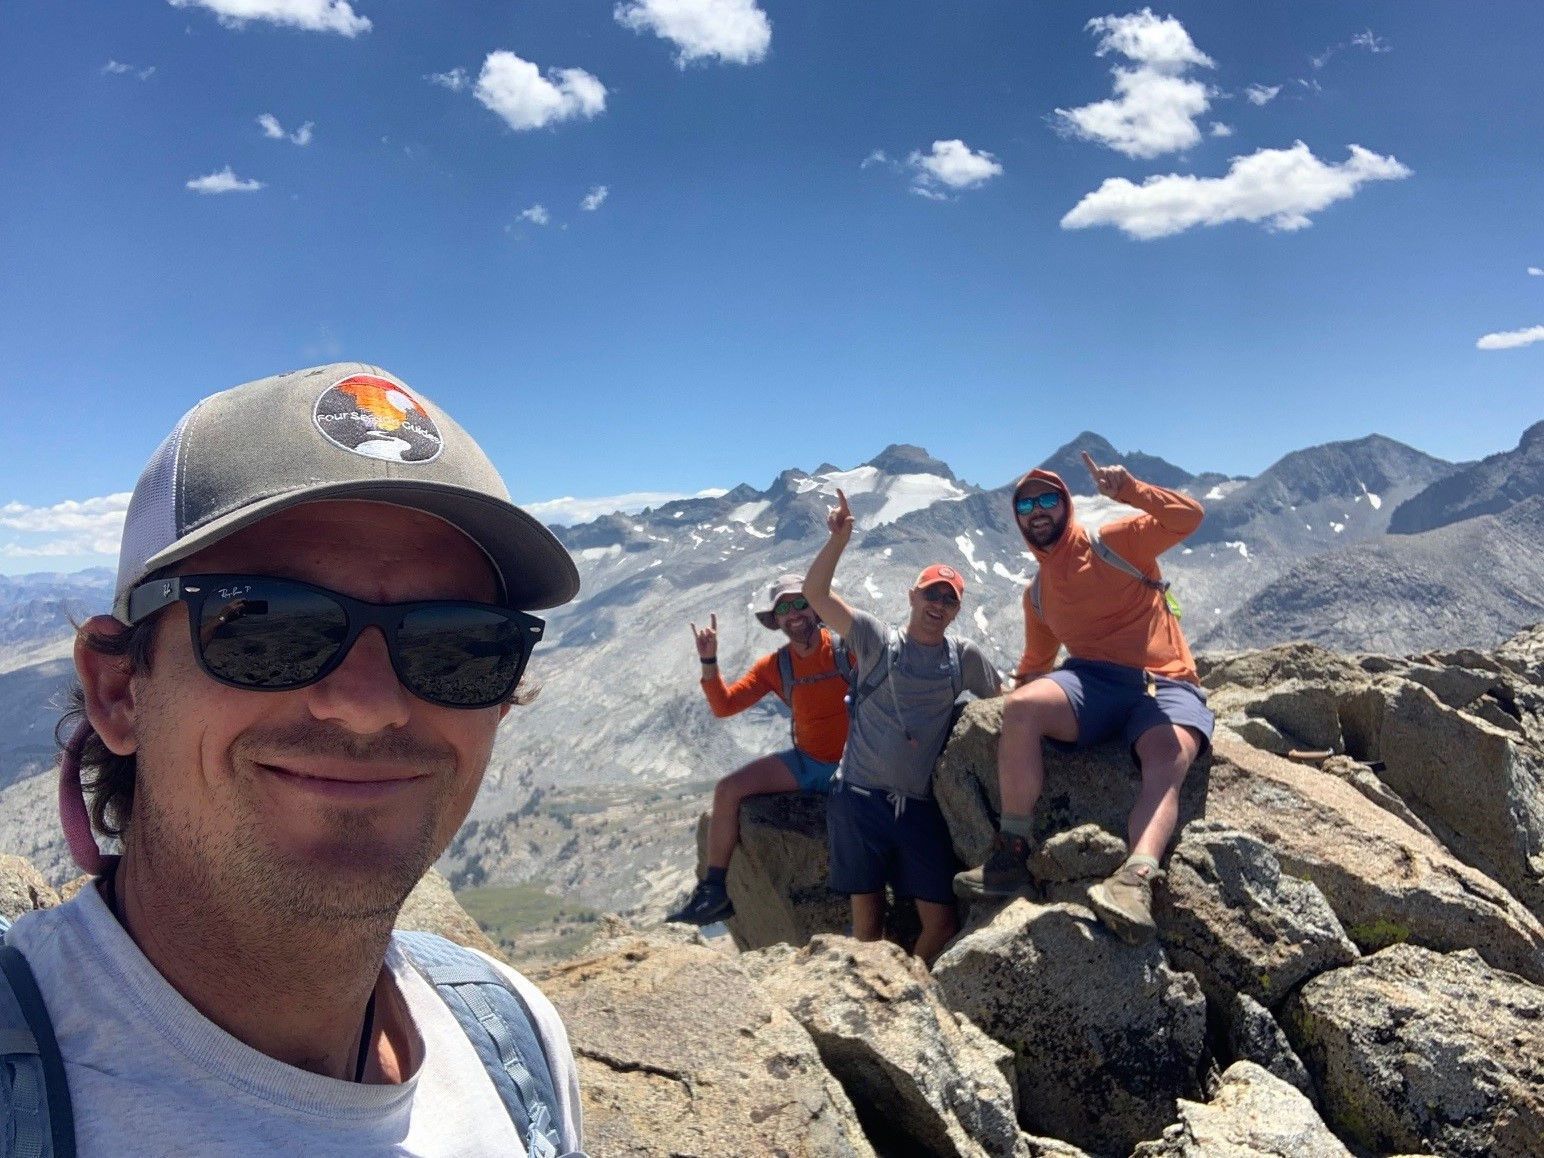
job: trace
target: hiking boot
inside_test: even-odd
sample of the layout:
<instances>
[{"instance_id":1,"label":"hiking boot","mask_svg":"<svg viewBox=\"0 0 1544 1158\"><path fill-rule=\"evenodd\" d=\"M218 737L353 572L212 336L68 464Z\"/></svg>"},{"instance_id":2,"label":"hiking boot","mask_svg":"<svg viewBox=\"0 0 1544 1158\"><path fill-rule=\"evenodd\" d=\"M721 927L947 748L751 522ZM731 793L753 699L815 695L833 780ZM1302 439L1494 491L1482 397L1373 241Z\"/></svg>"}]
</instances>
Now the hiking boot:
<instances>
[{"instance_id":1,"label":"hiking boot","mask_svg":"<svg viewBox=\"0 0 1544 1158\"><path fill-rule=\"evenodd\" d=\"M998 832L994 837L991 853L983 866L956 874L952 885L957 896L969 899L985 897L1012 897L1020 895L1030 888L1034 882L1027 865L1032 850L1028 840L1020 835Z\"/></svg>"},{"instance_id":2,"label":"hiking boot","mask_svg":"<svg viewBox=\"0 0 1544 1158\"><path fill-rule=\"evenodd\" d=\"M1128 944L1141 945L1153 940L1157 931L1152 914L1152 887L1164 874L1155 865L1139 861L1128 861L1115 874L1091 887L1088 892L1088 900L1095 913L1108 928Z\"/></svg>"},{"instance_id":3,"label":"hiking boot","mask_svg":"<svg viewBox=\"0 0 1544 1158\"><path fill-rule=\"evenodd\" d=\"M703 880L699 882L682 908L666 917L667 921L704 926L733 917L735 912L724 885Z\"/></svg>"}]
</instances>

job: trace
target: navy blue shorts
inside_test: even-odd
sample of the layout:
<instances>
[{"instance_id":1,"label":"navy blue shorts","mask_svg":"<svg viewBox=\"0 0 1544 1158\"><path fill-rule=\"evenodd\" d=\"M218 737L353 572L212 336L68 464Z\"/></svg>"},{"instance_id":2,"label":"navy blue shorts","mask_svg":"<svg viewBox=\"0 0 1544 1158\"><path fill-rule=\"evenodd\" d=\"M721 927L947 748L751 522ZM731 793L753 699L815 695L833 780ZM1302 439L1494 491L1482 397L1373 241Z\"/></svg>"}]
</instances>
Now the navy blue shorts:
<instances>
[{"instance_id":1,"label":"navy blue shorts","mask_svg":"<svg viewBox=\"0 0 1544 1158\"><path fill-rule=\"evenodd\" d=\"M858 787L833 779L827 806L827 818L831 889L849 895L882 892L888 882L898 895L936 903L954 904L953 877L960 867L954 854L948 829L936 801L901 798L899 815L895 799L883 791Z\"/></svg>"},{"instance_id":2,"label":"navy blue shorts","mask_svg":"<svg viewBox=\"0 0 1544 1158\"><path fill-rule=\"evenodd\" d=\"M1069 659L1062 667L1043 677L1056 683L1065 692L1078 721L1078 738L1075 744L1049 741L1066 751L1099 743L1120 731L1135 760L1134 745L1142 734L1156 726L1175 725L1192 728L1202 738L1201 754L1209 747L1215 720L1206 703L1206 691L1195 684L1152 675L1137 668L1101 661Z\"/></svg>"},{"instance_id":3,"label":"navy blue shorts","mask_svg":"<svg viewBox=\"0 0 1544 1158\"><path fill-rule=\"evenodd\" d=\"M831 780L839 764L819 761L801 750L793 748L775 754L787 767L796 780L801 791L809 793L827 793Z\"/></svg>"}]
</instances>

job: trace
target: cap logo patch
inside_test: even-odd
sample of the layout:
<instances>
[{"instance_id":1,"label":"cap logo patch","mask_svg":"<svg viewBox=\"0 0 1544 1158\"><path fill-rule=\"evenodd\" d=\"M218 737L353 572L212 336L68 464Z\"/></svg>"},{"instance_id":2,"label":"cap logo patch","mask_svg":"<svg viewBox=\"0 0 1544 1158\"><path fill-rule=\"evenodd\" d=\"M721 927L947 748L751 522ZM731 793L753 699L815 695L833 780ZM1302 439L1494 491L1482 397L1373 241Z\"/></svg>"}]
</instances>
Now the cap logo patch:
<instances>
[{"instance_id":1,"label":"cap logo patch","mask_svg":"<svg viewBox=\"0 0 1544 1158\"><path fill-rule=\"evenodd\" d=\"M940 579L951 579L956 577L956 572L951 568L947 566L939 566L936 573Z\"/></svg>"},{"instance_id":2,"label":"cap logo patch","mask_svg":"<svg viewBox=\"0 0 1544 1158\"><path fill-rule=\"evenodd\" d=\"M405 463L423 463L435 460L443 449L443 437L425 408L401 385L381 377L361 374L347 377L325 390L318 398L313 411L314 424L327 440L340 448L368 458Z\"/></svg>"}]
</instances>

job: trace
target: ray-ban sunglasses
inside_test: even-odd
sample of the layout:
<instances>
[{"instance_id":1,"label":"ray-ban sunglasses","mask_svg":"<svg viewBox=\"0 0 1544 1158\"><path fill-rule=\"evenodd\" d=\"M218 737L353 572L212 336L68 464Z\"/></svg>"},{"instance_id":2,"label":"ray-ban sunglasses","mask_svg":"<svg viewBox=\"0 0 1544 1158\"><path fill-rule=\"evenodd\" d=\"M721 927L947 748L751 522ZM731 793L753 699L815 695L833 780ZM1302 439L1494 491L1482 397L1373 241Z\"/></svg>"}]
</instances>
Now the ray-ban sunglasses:
<instances>
[{"instance_id":1,"label":"ray-ban sunglasses","mask_svg":"<svg viewBox=\"0 0 1544 1158\"><path fill-rule=\"evenodd\" d=\"M202 574L155 579L136 586L129 595L128 621L132 626L179 600L188 605L193 648L202 669L218 682L246 690L289 691L315 684L338 667L366 627L375 626L383 632L395 677L416 697L452 708L482 708L508 701L545 626L543 620L520 611L472 601L430 600L389 604L370 603L301 581L269 576Z\"/></svg>"}]
</instances>

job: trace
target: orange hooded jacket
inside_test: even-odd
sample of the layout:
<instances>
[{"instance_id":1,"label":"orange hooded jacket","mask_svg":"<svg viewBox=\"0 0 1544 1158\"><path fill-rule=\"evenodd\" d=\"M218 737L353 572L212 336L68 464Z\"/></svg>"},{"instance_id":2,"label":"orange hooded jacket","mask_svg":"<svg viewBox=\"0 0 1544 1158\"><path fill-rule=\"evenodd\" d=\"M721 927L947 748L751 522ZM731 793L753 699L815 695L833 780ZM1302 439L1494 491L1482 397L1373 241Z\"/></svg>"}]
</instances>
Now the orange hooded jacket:
<instances>
[{"instance_id":1,"label":"orange hooded jacket","mask_svg":"<svg viewBox=\"0 0 1544 1158\"><path fill-rule=\"evenodd\" d=\"M1025 540L1039 565L1041 617L1035 614L1028 586L1023 595L1026 630L1025 650L1015 674L1019 681L1052 670L1059 646L1065 646L1070 656L1139 668L1168 678L1199 683L1193 659L1177 619L1167 608L1164 596L1095 556L1089 534L1076 519L1071 494L1058 474L1036 468L1020 478L1014 493L1028 481L1038 480L1057 487L1067 506L1067 525L1061 537L1045 551ZM1156 557L1191 534L1201 523L1204 510L1192 497L1130 478L1114 498L1142 512L1101 526L1101 539L1116 553L1151 577L1160 577Z\"/></svg>"}]
</instances>

